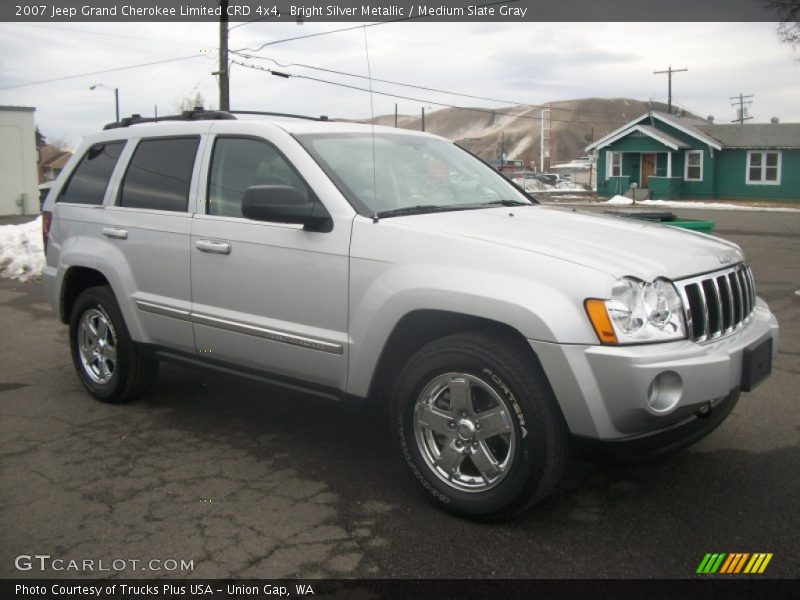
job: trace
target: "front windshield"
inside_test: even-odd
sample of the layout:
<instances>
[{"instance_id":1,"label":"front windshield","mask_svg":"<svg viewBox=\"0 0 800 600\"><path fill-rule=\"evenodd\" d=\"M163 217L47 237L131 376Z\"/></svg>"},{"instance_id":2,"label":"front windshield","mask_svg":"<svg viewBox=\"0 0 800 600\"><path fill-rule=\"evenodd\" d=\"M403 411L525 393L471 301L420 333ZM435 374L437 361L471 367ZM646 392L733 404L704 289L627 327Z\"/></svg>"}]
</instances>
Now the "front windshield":
<instances>
[{"instance_id":1,"label":"front windshield","mask_svg":"<svg viewBox=\"0 0 800 600\"><path fill-rule=\"evenodd\" d=\"M305 134L296 136L299 141L329 175L356 209L363 214L380 216L430 210L467 209L506 203L531 204L530 200L519 190L490 167L448 141L420 136L381 133L374 135L366 133Z\"/></svg>"}]
</instances>

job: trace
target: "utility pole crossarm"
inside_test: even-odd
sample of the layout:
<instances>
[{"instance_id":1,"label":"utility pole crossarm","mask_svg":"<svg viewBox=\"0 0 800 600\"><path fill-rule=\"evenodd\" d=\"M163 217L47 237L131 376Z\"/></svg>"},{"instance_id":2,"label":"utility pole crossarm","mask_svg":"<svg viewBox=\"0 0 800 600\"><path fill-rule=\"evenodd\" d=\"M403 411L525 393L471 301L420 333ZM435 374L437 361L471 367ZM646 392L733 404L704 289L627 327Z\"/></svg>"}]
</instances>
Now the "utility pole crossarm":
<instances>
[{"instance_id":1,"label":"utility pole crossarm","mask_svg":"<svg viewBox=\"0 0 800 600\"><path fill-rule=\"evenodd\" d=\"M658 71L654 71L654 74L668 74L668 112L671 116L672 112L672 75L675 73L688 71L688 68L674 69L670 65L667 70Z\"/></svg>"},{"instance_id":2,"label":"utility pole crossarm","mask_svg":"<svg viewBox=\"0 0 800 600\"><path fill-rule=\"evenodd\" d=\"M731 104L732 107L738 107L738 114L737 118L730 122L734 123L737 122L743 124L745 120L749 120L753 118L752 116L745 116L745 106L753 103L753 100L746 100L746 99L755 97L752 95L745 95L741 92L738 96L730 97L729 99L737 101Z\"/></svg>"}]
</instances>

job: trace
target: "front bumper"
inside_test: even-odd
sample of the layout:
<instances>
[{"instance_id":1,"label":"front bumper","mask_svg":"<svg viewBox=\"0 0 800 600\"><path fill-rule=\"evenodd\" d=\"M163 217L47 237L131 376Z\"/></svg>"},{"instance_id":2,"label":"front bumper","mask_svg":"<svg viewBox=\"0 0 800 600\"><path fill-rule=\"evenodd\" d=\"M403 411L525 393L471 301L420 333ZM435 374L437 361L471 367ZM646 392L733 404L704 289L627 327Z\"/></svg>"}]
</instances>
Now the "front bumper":
<instances>
[{"instance_id":1,"label":"front bumper","mask_svg":"<svg viewBox=\"0 0 800 600\"><path fill-rule=\"evenodd\" d=\"M771 338L773 357L778 353L778 323L763 301L759 299L751 322L736 333L709 343L700 344L686 340L664 343L624 346L568 345L529 341L545 371L570 429L574 436L599 440L620 442L652 437L651 444L660 435L698 419L697 412L717 412L714 427L719 424L718 417L723 412L726 417L735 402L742 380L743 356L747 348ZM660 374L668 384L669 402L654 408L648 401L652 383ZM700 435L693 435L695 441L710 431L711 419L702 419L708 424Z\"/></svg>"}]
</instances>

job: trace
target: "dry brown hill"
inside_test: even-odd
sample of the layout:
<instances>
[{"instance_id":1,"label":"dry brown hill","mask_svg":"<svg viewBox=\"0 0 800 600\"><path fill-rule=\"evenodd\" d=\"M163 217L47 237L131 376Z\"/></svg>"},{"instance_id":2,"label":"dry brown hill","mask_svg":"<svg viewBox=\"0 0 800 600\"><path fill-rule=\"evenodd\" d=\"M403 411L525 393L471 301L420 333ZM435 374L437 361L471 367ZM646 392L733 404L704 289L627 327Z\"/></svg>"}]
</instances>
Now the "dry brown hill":
<instances>
[{"instance_id":1,"label":"dry brown hill","mask_svg":"<svg viewBox=\"0 0 800 600\"><path fill-rule=\"evenodd\" d=\"M458 142L485 160L498 159L503 145L508 159L521 159L527 164L533 161L538 166L540 152L541 118L541 108L535 107L518 106L497 108L495 113L490 113L491 109L445 108L425 113L426 130ZM610 99L588 98L550 103L552 126L552 154L551 163L564 162L585 154L584 149L591 139L593 129L594 140L598 139L621 125L650 110L666 110L666 104L622 98ZM421 115L399 115L398 127L419 130L421 126ZM393 126L395 115L384 115L375 118L375 124Z\"/></svg>"}]
</instances>

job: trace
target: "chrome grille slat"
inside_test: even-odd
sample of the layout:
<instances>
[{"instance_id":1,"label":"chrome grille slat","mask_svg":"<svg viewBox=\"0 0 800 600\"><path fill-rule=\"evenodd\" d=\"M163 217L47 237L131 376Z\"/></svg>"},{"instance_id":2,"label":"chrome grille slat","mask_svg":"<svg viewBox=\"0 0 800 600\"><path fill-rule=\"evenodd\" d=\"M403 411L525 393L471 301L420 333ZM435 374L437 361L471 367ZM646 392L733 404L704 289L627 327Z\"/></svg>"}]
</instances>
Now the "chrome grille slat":
<instances>
[{"instance_id":1,"label":"chrome grille slat","mask_svg":"<svg viewBox=\"0 0 800 600\"><path fill-rule=\"evenodd\" d=\"M723 333L724 327L723 323L722 304L720 293L716 278L711 278L705 281L709 282L708 291L710 309L710 332L711 338L720 337Z\"/></svg>"},{"instance_id":2,"label":"chrome grille slat","mask_svg":"<svg viewBox=\"0 0 800 600\"><path fill-rule=\"evenodd\" d=\"M749 289L744 275L741 269L737 269L736 274L740 282L741 287L744 300L744 319L746 319L749 314L751 310L751 297Z\"/></svg>"},{"instance_id":3,"label":"chrome grille slat","mask_svg":"<svg viewBox=\"0 0 800 600\"><path fill-rule=\"evenodd\" d=\"M722 334L729 333L733 326L731 306L729 295L729 291L727 287L727 279L722 276L717 276L714 280L720 302L720 306L721 322L720 326Z\"/></svg>"},{"instance_id":4,"label":"chrome grille slat","mask_svg":"<svg viewBox=\"0 0 800 600\"><path fill-rule=\"evenodd\" d=\"M700 300L701 313L703 316L703 331L699 341L704 341L708 339L710 334L709 313L708 308L708 304L705 293L705 288L702 282L696 286L698 291L698 296Z\"/></svg>"},{"instance_id":5,"label":"chrome grille slat","mask_svg":"<svg viewBox=\"0 0 800 600\"><path fill-rule=\"evenodd\" d=\"M754 309L756 305L756 296L755 289L756 291L754 276L751 269L745 268L745 274L747 279L750 285L751 295L751 305Z\"/></svg>"},{"instance_id":6,"label":"chrome grille slat","mask_svg":"<svg viewBox=\"0 0 800 600\"><path fill-rule=\"evenodd\" d=\"M735 312L737 324L742 322L744 313L743 302L743 298L738 278L732 271L727 276L732 289L734 292Z\"/></svg>"},{"instance_id":7,"label":"chrome grille slat","mask_svg":"<svg viewBox=\"0 0 800 600\"><path fill-rule=\"evenodd\" d=\"M718 339L740 329L751 317L755 310L756 302L756 291L754 279L750 270L745 264L739 264L722 270L675 282L677 288L683 301L689 339L696 342L705 342Z\"/></svg>"}]
</instances>

